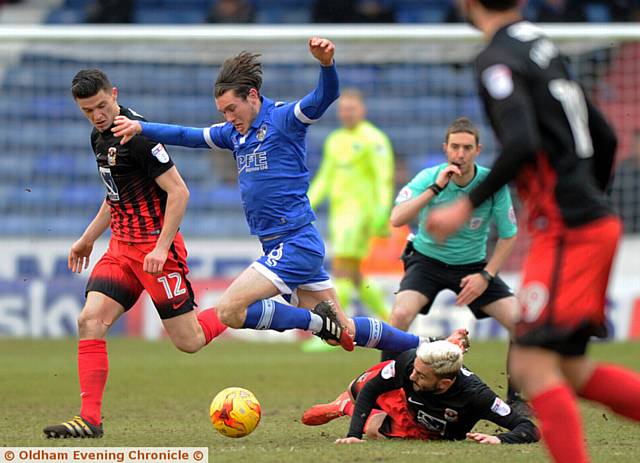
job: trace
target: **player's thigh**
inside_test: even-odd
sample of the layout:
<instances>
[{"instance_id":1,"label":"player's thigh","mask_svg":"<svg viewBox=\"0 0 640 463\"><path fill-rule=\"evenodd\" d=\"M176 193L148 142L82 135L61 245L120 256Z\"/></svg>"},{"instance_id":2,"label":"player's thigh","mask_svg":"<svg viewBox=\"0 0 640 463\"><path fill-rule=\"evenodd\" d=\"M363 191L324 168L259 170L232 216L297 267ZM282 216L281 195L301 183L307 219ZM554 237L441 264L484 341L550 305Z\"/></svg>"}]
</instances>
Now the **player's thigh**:
<instances>
[{"instance_id":1,"label":"player's thigh","mask_svg":"<svg viewBox=\"0 0 640 463\"><path fill-rule=\"evenodd\" d=\"M513 335L515 323L518 308L516 296L510 296L497 300L482 307L482 311L500 323L503 327L509 331L510 335Z\"/></svg>"},{"instance_id":2,"label":"player's thigh","mask_svg":"<svg viewBox=\"0 0 640 463\"><path fill-rule=\"evenodd\" d=\"M192 353L197 352L204 344L204 335L198 321L196 312L192 310L186 313L170 318L162 320L163 326L169 337L174 345L183 352Z\"/></svg>"},{"instance_id":3,"label":"player's thigh","mask_svg":"<svg viewBox=\"0 0 640 463\"><path fill-rule=\"evenodd\" d=\"M219 312L244 310L253 303L262 299L267 299L278 295L281 291L269 279L252 267L248 267L236 278L222 294L216 306Z\"/></svg>"},{"instance_id":4,"label":"player's thigh","mask_svg":"<svg viewBox=\"0 0 640 463\"><path fill-rule=\"evenodd\" d=\"M177 235L171 247L161 273L157 275L153 275L143 270L145 256L154 249L156 243L147 243L137 244L130 252L130 267L150 296L161 319L166 320L193 311L195 304L192 288L187 277L188 269L186 262L186 251L183 246L181 236Z\"/></svg>"},{"instance_id":5,"label":"player's thigh","mask_svg":"<svg viewBox=\"0 0 640 463\"><path fill-rule=\"evenodd\" d=\"M396 294L390 318L390 325L407 330L415 318L429 302L429 298L421 292L410 289L400 291Z\"/></svg>"},{"instance_id":6,"label":"player's thigh","mask_svg":"<svg viewBox=\"0 0 640 463\"><path fill-rule=\"evenodd\" d=\"M512 377L520 388L521 387L529 397L533 397L564 381L564 375L561 368L561 357L557 353L550 350L538 347L523 346L515 344L511 350L509 360L509 369Z\"/></svg>"},{"instance_id":7,"label":"player's thigh","mask_svg":"<svg viewBox=\"0 0 640 463\"><path fill-rule=\"evenodd\" d=\"M86 302L78 318L79 339L100 339L104 338L112 326L125 311L125 308L117 301L106 295L96 291L88 291Z\"/></svg>"},{"instance_id":8,"label":"player's thigh","mask_svg":"<svg viewBox=\"0 0 640 463\"><path fill-rule=\"evenodd\" d=\"M563 357L561 361L561 367L565 377L577 393L581 393L584 387L591 377L597 365L587 357L583 355L581 356Z\"/></svg>"},{"instance_id":9,"label":"player's thigh","mask_svg":"<svg viewBox=\"0 0 640 463\"><path fill-rule=\"evenodd\" d=\"M128 246L115 239L111 239L108 250L96 263L89 277L86 287L86 293L93 292L100 293L116 301L124 307L125 311L130 309L135 303L144 289L140 281L130 265Z\"/></svg>"}]
</instances>

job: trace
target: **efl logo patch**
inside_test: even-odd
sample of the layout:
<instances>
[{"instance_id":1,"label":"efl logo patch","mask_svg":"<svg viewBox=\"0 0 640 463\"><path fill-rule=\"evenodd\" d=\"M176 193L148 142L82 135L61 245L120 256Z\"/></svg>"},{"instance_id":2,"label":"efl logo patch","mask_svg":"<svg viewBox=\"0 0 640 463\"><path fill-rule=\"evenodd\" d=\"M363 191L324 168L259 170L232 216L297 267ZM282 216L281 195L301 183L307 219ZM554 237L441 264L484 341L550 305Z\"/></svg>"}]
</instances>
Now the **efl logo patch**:
<instances>
[{"instance_id":1,"label":"efl logo patch","mask_svg":"<svg viewBox=\"0 0 640 463\"><path fill-rule=\"evenodd\" d=\"M511 223L515 225L517 221L517 220L514 209L513 207L510 207L508 212L508 216Z\"/></svg>"},{"instance_id":2,"label":"efl logo patch","mask_svg":"<svg viewBox=\"0 0 640 463\"><path fill-rule=\"evenodd\" d=\"M472 230L476 230L480 228L482 226L483 222L483 218L481 217L472 217L469 222L469 228Z\"/></svg>"},{"instance_id":3,"label":"efl logo patch","mask_svg":"<svg viewBox=\"0 0 640 463\"><path fill-rule=\"evenodd\" d=\"M412 195L412 190L408 187L406 186L401 189L396 198L396 202L403 202L409 199L411 199Z\"/></svg>"},{"instance_id":4,"label":"efl logo patch","mask_svg":"<svg viewBox=\"0 0 640 463\"><path fill-rule=\"evenodd\" d=\"M156 157L158 161L162 163L166 163L170 160L168 152L165 150L164 146L160 143L157 144L157 145L153 147L151 151L154 156Z\"/></svg>"},{"instance_id":5,"label":"efl logo patch","mask_svg":"<svg viewBox=\"0 0 640 463\"><path fill-rule=\"evenodd\" d=\"M506 65L500 64L496 64L484 70L482 74L482 81L484 86L492 97L497 100L501 100L505 99L511 95L514 89L511 70Z\"/></svg>"},{"instance_id":6,"label":"efl logo patch","mask_svg":"<svg viewBox=\"0 0 640 463\"><path fill-rule=\"evenodd\" d=\"M511 409L509 405L502 401L500 398L496 397L495 401L491 407L491 411L501 416L506 416L510 414L511 413Z\"/></svg>"},{"instance_id":7,"label":"efl logo patch","mask_svg":"<svg viewBox=\"0 0 640 463\"><path fill-rule=\"evenodd\" d=\"M388 379L394 377L395 375L395 361L391 361L389 364L384 367L381 373L381 375L384 379Z\"/></svg>"}]
</instances>

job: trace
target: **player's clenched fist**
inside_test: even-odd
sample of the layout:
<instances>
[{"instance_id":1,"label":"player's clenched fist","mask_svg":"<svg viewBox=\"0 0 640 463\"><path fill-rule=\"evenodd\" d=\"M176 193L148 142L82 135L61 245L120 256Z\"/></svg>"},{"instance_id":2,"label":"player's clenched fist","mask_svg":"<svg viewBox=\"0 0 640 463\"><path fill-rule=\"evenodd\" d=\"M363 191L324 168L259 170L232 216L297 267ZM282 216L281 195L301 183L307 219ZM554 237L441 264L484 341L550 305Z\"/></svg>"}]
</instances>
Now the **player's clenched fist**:
<instances>
[{"instance_id":1,"label":"player's clenched fist","mask_svg":"<svg viewBox=\"0 0 640 463\"><path fill-rule=\"evenodd\" d=\"M144 259L143 266L143 270L148 273L154 275L158 275L162 273L163 267L166 261L168 252L167 250L156 247L153 251L147 254Z\"/></svg>"},{"instance_id":2,"label":"player's clenched fist","mask_svg":"<svg viewBox=\"0 0 640 463\"><path fill-rule=\"evenodd\" d=\"M131 120L124 116L117 116L114 121L114 127L111 129L116 137L123 137L119 144L124 145L136 135L141 133L142 128L139 122L135 120Z\"/></svg>"},{"instance_id":3,"label":"player's clenched fist","mask_svg":"<svg viewBox=\"0 0 640 463\"><path fill-rule=\"evenodd\" d=\"M312 55L319 61L321 65L325 66L329 66L333 63L333 59L335 51L335 45L330 40L322 38L317 37L313 37L309 39L309 49Z\"/></svg>"}]
</instances>

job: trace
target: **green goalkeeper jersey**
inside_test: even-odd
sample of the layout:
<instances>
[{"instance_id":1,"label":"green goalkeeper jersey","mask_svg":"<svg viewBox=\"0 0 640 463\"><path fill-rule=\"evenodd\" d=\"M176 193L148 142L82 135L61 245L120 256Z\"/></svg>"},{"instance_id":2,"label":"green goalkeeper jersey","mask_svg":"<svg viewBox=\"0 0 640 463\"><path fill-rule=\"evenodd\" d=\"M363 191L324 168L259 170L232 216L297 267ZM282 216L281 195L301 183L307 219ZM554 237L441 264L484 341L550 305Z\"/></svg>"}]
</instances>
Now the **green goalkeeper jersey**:
<instances>
[{"instance_id":1,"label":"green goalkeeper jersey","mask_svg":"<svg viewBox=\"0 0 640 463\"><path fill-rule=\"evenodd\" d=\"M413 243L415 249L422 254L448 264L455 265L467 264L484 261L486 257L486 247L489 230L489 224L492 219L496 223L499 238L505 239L515 236L517 232L516 219L508 187L504 186L474 210L470 219L459 231L451 236L442 244L438 244L425 230L425 218L430 209L453 201L462 195L466 195L488 175L489 169L476 165L476 174L470 183L463 187L458 186L452 179L441 193L436 196L419 213L419 229ZM422 193L435 182L439 174L448 164L444 163L423 170L406 185L399 193L396 199L396 204L403 202L416 197Z\"/></svg>"},{"instance_id":2,"label":"green goalkeeper jersey","mask_svg":"<svg viewBox=\"0 0 640 463\"><path fill-rule=\"evenodd\" d=\"M335 223L359 215L371 224L372 235L385 235L388 230L388 223L392 199L394 161L391 143L385 134L368 121L363 121L352 129L341 128L332 132L325 141L321 166L310 187L308 194L312 207L316 207L327 198L329 202L329 221Z\"/></svg>"}]
</instances>

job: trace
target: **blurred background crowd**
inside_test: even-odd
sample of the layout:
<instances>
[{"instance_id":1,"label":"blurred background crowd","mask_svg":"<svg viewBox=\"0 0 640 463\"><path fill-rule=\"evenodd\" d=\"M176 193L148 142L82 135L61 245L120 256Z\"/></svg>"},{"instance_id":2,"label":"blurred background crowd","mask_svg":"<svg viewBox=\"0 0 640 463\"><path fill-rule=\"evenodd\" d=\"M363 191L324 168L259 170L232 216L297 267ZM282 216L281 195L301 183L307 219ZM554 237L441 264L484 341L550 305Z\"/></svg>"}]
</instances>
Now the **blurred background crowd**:
<instances>
[{"instance_id":1,"label":"blurred background crowd","mask_svg":"<svg viewBox=\"0 0 640 463\"><path fill-rule=\"evenodd\" d=\"M276 23L448 23L461 21L453 0L65 0L44 0L35 2L24 0L0 0L0 9L3 5L23 3L32 9L45 11L44 22L53 23ZM530 0L525 13L528 19L540 22L618 22L637 21L640 17L640 0Z\"/></svg>"}]
</instances>

